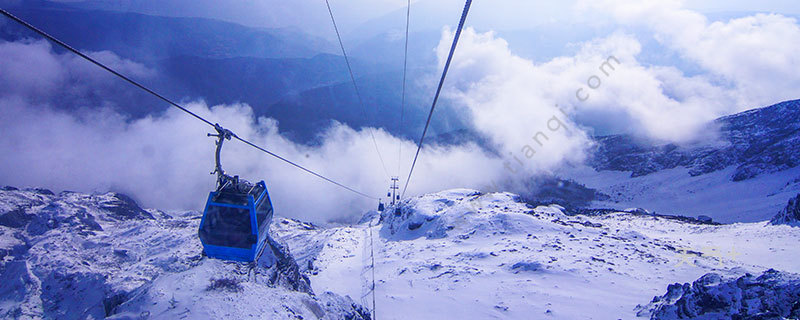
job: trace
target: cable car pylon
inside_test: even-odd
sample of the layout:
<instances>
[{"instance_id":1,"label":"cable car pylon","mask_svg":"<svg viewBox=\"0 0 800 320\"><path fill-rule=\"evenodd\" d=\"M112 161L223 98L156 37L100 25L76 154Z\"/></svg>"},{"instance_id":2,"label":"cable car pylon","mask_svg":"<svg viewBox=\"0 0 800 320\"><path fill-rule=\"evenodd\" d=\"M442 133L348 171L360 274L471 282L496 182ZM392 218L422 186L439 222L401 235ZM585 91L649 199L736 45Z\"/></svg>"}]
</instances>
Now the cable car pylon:
<instances>
[{"instance_id":1,"label":"cable car pylon","mask_svg":"<svg viewBox=\"0 0 800 320\"><path fill-rule=\"evenodd\" d=\"M389 191L386 196L391 198L390 204L395 210L395 214L400 214L401 210L397 205L398 205L400 199L399 188L399 177L395 176L390 178L392 182L389 188Z\"/></svg>"},{"instance_id":2,"label":"cable car pylon","mask_svg":"<svg viewBox=\"0 0 800 320\"><path fill-rule=\"evenodd\" d=\"M394 176L390 178L392 182L387 193L387 197L391 200L387 203L392 207L394 207L400 199L400 196L398 192L399 188L399 177ZM385 209L385 205L381 199L379 201L378 211L383 212Z\"/></svg>"},{"instance_id":3,"label":"cable car pylon","mask_svg":"<svg viewBox=\"0 0 800 320\"><path fill-rule=\"evenodd\" d=\"M398 183L400 178L396 176L391 178L392 182L392 185L388 188L390 188L390 192L386 195L391 198L391 205L394 206L399 199L398 189L399 189Z\"/></svg>"}]
</instances>

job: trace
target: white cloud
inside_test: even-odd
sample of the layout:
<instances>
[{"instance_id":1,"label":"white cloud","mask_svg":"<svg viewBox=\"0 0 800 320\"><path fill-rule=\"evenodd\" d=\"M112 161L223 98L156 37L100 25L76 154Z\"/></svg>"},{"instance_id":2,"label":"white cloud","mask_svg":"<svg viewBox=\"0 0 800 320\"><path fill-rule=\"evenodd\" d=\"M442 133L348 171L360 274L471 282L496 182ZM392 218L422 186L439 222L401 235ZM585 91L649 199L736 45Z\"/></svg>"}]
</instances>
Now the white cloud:
<instances>
[{"instance_id":1,"label":"white cloud","mask_svg":"<svg viewBox=\"0 0 800 320\"><path fill-rule=\"evenodd\" d=\"M623 29L607 36L582 43L574 56L556 57L547 62L537 63L520 58L510 51L506 42L490 33L478 34L471 30L465 32L454 63L450 81L456 89L455 98L467 106L476 128L490 136L509 153L531 141L530 135L543 130L544 119L557 112L552 105L568 106L572 119L597 127L612 126L618 130L632 132L651 139L673 142L687 142L715 136L715 132L707 132L709 122L721 116L796 98L800 77L795 71L800 68L800 27L794 19L781 16L760 14L724 22L710 22L701 14L683 7L683 1L665 0L626 1L608 0L604 1L581 1L577 7L610 13L622 26L645 26L670 50L678 52L680 56L700 66L705 71L691 77L676 67L647 64L638 59L643 47L637 38ZM550 148L545 156L532 160L531 166L537 170L550 168L562 161L581 159L579 150L584 149L587 132L542 147ZM437 51L442 62L453 35L447 31ZM611 56L622 62L613 69L599 70L600 66ZM583 90L577 94L583 98L576 100L576 90ZM599 86L593 90L589 85Z\"/></svg>"},{"instance_id":2,"label":"white cloud","mask_svg":"<svg viewBox=\"0 0 800 320\"><path fill-rule=\"evenodd\" d=\"M645 66L636 60L642 48L633 36L620 33L585 43L575 56L560 57L538 64L515 55L510 51L506 42L491 33L477 33L468 27L463 34L448 80L447 96L464 106L477 130L489 137L499 148L514 172L523 167L525 173L535 174L549 171L567 163L578 163L584 160L586 150L591 144L591 129L577 125L573 120L591 115L652 139L682 142L695 138L707 123L725 112L733 99L730 92L713 85L710 80L703 76L688 77L674 67ZM437 51L442 65L446 57L453 34L445 30Z\"/></svg>"},{"instance_id":3,"label":"white cloud","mask_svg":"<svg viewBox=\"0 0 800 320\"><path fill-rule=\"evenodd\" d=\"M735 100L731 91L717 86L706 76L687 76L675 67L659 66L647 66L636 60L642 48L633 36L617 33L605 38L586 43L577 56L576 63L583 64L584 71L599 77L603 82L597 90L587 89L589 78L582 84L585 89L584 101L575 103L577 113L588 111L593 113L604 112L622 112L627 115L627 119L607 119L611 121L627 125L629 131L651 139L679 142L689 141L697 137L710 121L729 112ZM613 56L621 62L613 71L608 71L610 77L599 69L604 57Z\"/></svg>"},{"instance_id":4,"label":"white cloud","mask_svg":"<svg viewBox=\"0 0 800 320\"><path fill-rule=\"evenodd\" d=\"M8 42L0 44L0 67L0 86L10 92L23 92L35 95L50 94L64 79L65 75L58 57L50 54L50 46L45 42L23 43Z\"/></svg>"},{"instance_id":5,"label":"white cloud","mask_svg":"<svg viewBox=\"0 0 800 320\"><path fill-rule=\"evenodd\" d=\"M627 2L605 1L591 7L606 10L622 23L649 27L665 45L703 68L707 72L690 77L675 67L643 64L638 58L643 48L638 39L623 30L579 45L577 53L538 63L516 56L505 41L490 33L464 32L443 95L464 108L476 130L488 136L501 149L500 160L472 145L444 148L430 145L423 150L408 193L415 194L454 187L484 188L493 184L508 186L533 174L550 171L565 163L583 161L592 130L576 123L606 122L653 139L682 142L697 138L705 124L718 116L791 98L800 84L792 71L796 69L800 30L794 20L776 15L763 15L712 23L700 14L683 8L681 1L651 1ZM116 89L110 77L72 56L54 54L45 42L0 43L0 86L7 89L0 93L0 121L5 137L0 144L6 155L0 159L0 183L88 191L119 190L130 194L147 206L162 208L199 208L213 185L213 141L204 135L210 129L175 110L137 120L126 119L101 103L79 112L59 110L61 94L102 97ZM355 188L376 195L384 194L389 182L375 154L369 131L335 125L327 130L318 146L297 145L278 134L278 123L266 118L255 119L248 105L209 106L196 101L188 107L263 146ZM279 214L315 221L350 220L376 205L238 143L227 143L223 157L225 170L251 180L266 179ZM403 180L416 147L413 141L400 140L380 130L374 133L389 168L394 168L398 142L405 150L400 175ZM92 55L138 77L153 77L155 72L135 62L120 59L108 51ZM452 32L445 31L436 50L442 64L452 40ZM586 82L597 84L594 90Z\"/></svg>"},{"instance_id":6,"label":"white cloud","mask_svg":"<svg viewBox=\"0 0 800 320\"><path fill-rule=\"evenodd\" d=\"M163 209L201 209L209 191L214 188L215 177L208 174L214 168L214 140L205 136L212 128L174 108L160 114L134 120L128 119L109 108L97 106L76 111L63 110L59 97L35 97L40 92L65 87L72 83L83 83L87 88L86 94L101 94L88 87L108 79L99 68L92 71L64 56L52 53L50 47L41 43L0 44L0 52L11 53L18 50L27 54L27 59L14 54L0 55L0 64L15 73L3 73L3 86L26 77L25 65L36 66L35 74L51 75L45 86L32 79L0 93L0 124L5 138L0 140L0 149L5 154L0 159L0 183L22 187L31 186L90 192L120 191L130 195L147 207ZM255 118L250 107L242 104L209 107L203 101L185 104L191 110L213 122L219 122L242 137L335 180L377 197L385 194L389 183L375 152L369 129L356 130L337 123L325 131L319 144L315 146L298 145L278 134L278 122L267 118ZM323 181L241 143L230 141L223 148L223 167L227 172L252 181L266 180L278 214L317 222L334 221L351 221L378 205L375 201L366 199ZM440 147L431 145L422 150L408 195L458 187L482 187L503 174L501 162L474 145ZM381 130L373 132L389 167L396 168L398 144L402 142L405 152L400 175L407 173L415 147L413 142L396 138ZM145 72L137 65L106 53L97 56L130 72Z\"/></svg>"},{"instance_id":7,"label":"white cloud","mask_svg":"<svg viewBox=\"0 0 800 320\"><path fill-rule=\"evenodd\" d=\"M175 109L170 109L163 115L130 121L110 111L85 113L78 115L30 105L19 99L0 98L4 111L0 118L5 137L0 143L5 155L0 161L0 182L18 186L42 186L61 190L96 191L116 190L129 194L146 206L164 209L200 209L210 190L214 188L215 177L208 174L214 167L214 142L204 135L212 129ZM336 125L327 130L320 145L312 147L294 144L277 133L278 127L276 121L266 118L254 119L251 108L245 105L217 106L210 108L201 102L187 104L189 109L206 118L223 123L239 135L274 152L342 183L377 197L383 195L389 183L377 159L368 129L357 131L343 125ZM332 221L351 221L376 205L375 201L366 199L332 185L241 143L232 141L225 143L222 157L223 167L227 172L252 181L263 179L267 182L277 214L319 222ZM435 146L423 150L408 194L466 186L476 187L488 184L489 179L501 174L499 161L483 153L476 145L444 148ZM413 150L413 142L399 140L382 131L376 131L376 138L385 155L396 153L397 143L403 143L406 150Z\"/></svg>"},{"instance_id":8,"label":"white cloud","mask_svg":"<svg viewBox=\"0 0 800 320\"><path fill-rule=\"evenodd\" d=\"M561 101L554 94L559 90L577 87L577 83L559 67L548 65L538 65L512 54L504 40L496 38L493 33L480 34L468 27L464 32L451 68L448 80L449 89L446 93L459 104L463 105L469 113L475 128L499 146L504 157L515 162L509 171L516 172L521 167L525 173L541 173L559 166L565 161L580 162L584 154L583 149L589 144L586 135L555 106ZM453 36L452 32L445 31L437 51L442 65L447 56ZM525 165L520 166L514 157L524 161ZM539 143L533 138L540 132L546 136L537 136Z\"/></svg>"},{"instance_id":9,"label":"white cloud","mask_svg":"<svg viewBox=\"0 0 800 320\"><path fill-rule=\"evenodd\" d=\"M65 101L85 100L86 96L111 96L123 94L118 90L119 81L114 76L102 71L96 66L72 54L53 54L51 45L45 40L24 40L17 42L0 42L0 71L0 87L5 89L4 96L17 95L30 100L42 102L49 101L57 101L61 104L69 104ZM112 68L134 79L148 79L155 75L155 71L141 64L128 60L122 59L107 50L99 52L89 52L88 55Z\"/></svg>"},{"instance_id":10,"label":"white cloud","mask_svg":"<svg viewBox=\"0 0 800 320\"><path fill-rule=\"evenodd\" d=\"M636 1L605 0L601 1L581 1L582 8L598 9L608 13L623 25L649 28L658 40L688 60L694 62L704 69L721 84L728 84L736 100L728 111L735 112L776 102L797 98L796 92L800 85L800 76L795 72L800 66L800 59L796 54L800 49L800 27L795 19L777 14L761 14L724 21L711 22L702 14L685 8L685 2L676 0L666 1L644 0Z\"/></svg>"}]
</instances>

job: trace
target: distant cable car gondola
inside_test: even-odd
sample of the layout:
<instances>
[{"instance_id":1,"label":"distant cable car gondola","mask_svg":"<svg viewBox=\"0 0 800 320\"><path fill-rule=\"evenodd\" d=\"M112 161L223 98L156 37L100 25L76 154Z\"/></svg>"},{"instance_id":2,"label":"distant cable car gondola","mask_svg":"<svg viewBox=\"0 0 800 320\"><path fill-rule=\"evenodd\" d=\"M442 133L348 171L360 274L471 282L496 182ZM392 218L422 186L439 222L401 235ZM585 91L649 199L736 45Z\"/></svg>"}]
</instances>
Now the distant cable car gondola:
<instances>
[{"instance_id":1,"label":"distant cable car gondola","mask_svg":"<svg viewBox=\"0 0 800 320\"><path fill-rule=\"evenodd\" d=\"M227 260L250 262L255 261L263 251L267 242L268 230L273 217L273 209L267 189L266 184L262 181L255 184L225 174L220 164L220 153L224 140L231 139L232 133L216 124L217 134L208 135L218 137L216 152L216 167L213 173L217 173L217 189L210 193L199 228L198 234L203 246L205 254L210 257Z\"/></svg>"}]
</instances>

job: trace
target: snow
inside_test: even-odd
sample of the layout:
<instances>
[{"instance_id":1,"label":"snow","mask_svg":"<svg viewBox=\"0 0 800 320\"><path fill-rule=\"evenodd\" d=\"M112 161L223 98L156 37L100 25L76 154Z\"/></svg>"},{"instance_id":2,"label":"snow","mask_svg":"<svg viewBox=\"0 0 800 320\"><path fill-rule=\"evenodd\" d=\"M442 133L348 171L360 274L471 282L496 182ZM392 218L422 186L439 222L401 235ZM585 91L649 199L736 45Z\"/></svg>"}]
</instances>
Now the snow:
<instances>
[{"instance_id":1,"label":"snow","mask_svg":"<svg viewBox=\"0 0 800 320\"><path fill-rule=\"evenodd\" d=\"M218 260L206 259L190 272L169 273L158 279L141 294L134 299L121 306L120 311L110 319L137 319L144 315L148 318L167 319L304 319L341 319L347 312L341 305L349 307L352 301L330 293L314 296L278 287L272 288L253 281L255 276L247 276L248 270L239 263L229 263ZM241 280L239 289L209 289L210 280L221 278Z\"/></svg>"},{"instance_id":2,"label":"snow","mask_svg":"<svg viewBox=\"0 0 800 320\"><path fill-rule=\"evenodd\" d=\"M652 302L642 309L643 314L652 314L652 320L696 319L797 319L800 315L800 278L795 274L784 273L774 270L768 270L759 276L749 274L736 278L726 278L714 273L707 274L691 284L674 284L669 286L666 294L660 297L655 297Z\"/></svg>"},{"instance_id":3,"label":"snow","mask_svg":"<svg viewBox=\"0 0 800 320\"><path fill-rule=\"evenodd\" d=\"M295 256L302 270L309 274L314 292L323 292L330 291L354 299L362 305L371 307L371 300L369 295L371 284L371 276L369 266L369 231L366 225L356 226L347 226L332 228L320 228L300 221L283 218L273 224L272 231L290 246L293 252L303 252ZM366 215L374 214L374 211Z\"/></svg>"},{"instance_id":4,"label":"snow","mask_svg":"<svg viewBox=\"0 0 800 320\"><path fill-rule=\"evenodd\" d=\"M392 207L383 212L381 224L374 227L377 316L382 319L474 319L479 318L636 319L637 306L647 304L655 295L662 295L668 285L677 282L690 282L709 272L730 276L741 276L747 272L757 274L771 268L796 273L800 273L799 249L800 232L788 226L771 226L765 222L712 226L620 212L597 217L567 216L559 206L531 208L509 193L480 194L476 191L460 189L421 196L402 201L402 215L396 216ZM371 225L367 222L360 225L337 228L309 230L287 226L278 230L278 235L293 248L313 247L316 253L304 258L315 266L310 271L315 290L327 290L352 296L369 292L368 284L362 280L360 291L351 287L370 266L360 257L369 243L363 239ZM372 305L367 297L365 305Z\"/></svg>"},{"instance_id":5,"label":"snow","mask_svg":"<svg viewBox=\"0 0 800 320\"><path fill-rule=\"evenodd\" d=\"M120 319L142 319L223 318L250 319L267 317L273 319L360 319L368 313L348 298L322 291L315 294L302 291L302 277L292 277L292 261L266 259L255 269L248 264L225 262L200 256L202 248L197 235L200 212L166 212L142 209L126 196L113 193L94 195L64 192L57 195L33 190L0 190L0 216L6 218L11 214L14 218L0 221L0 304L0 318L95 319L109 317ZM207 289L214 280L232 283L235 290Z\"/></svg>"},{"instance_id":6,"label":"snow","mask_svg":"<svg viewBox=\"0 0 800 320\"><path fill-rule=\"evenodd\" d=\"M560 172L563 177L573 179L611 197L611 201L595 202L592 206L599 207L623 208L632 207L644 208L661 214L682 215L696 217L702 214L711 217L716 221L725 223L762 221L771 219L777 212L785 207L788 200L800 193L800 184L796 178L800 178L800 167L769 174L762 174L755 178L732 183L731 178L736 168L731 167L715 172L693 177L689 173L689 169L681 167L663 170L644 176L630 178L630 172L606 171L599 171L586 167Z\"/></svg>"},{"instance_id":7,"label":"snow","mask_svg":"<svg viewBox=\"0 0 800 320\"><path fill-rule=\"evenodd\" d=\"M0 282L0 313L3 317L149 319L239 318L304 319L345 319L367 317L368 307L381 319L635 319L658 307L650 304L654 296L662 296L670 284L691 282L710 272L730 279L775 269L789 275L800 273L798 227L759 222L712 225L675 220L639 212L618 212L589 216L568 216L560 205L532 207L510 192L484 194L470 189L453 189L406 199L399 204L400 211L368 212L358 225L323 227L291 219L276 218L271 227L273 237L292 251L299 271L308 276L314 294L304 291L289 269L277 272L274 259L262 261L263 267L204 258L196 234L199 212L167 212L141 209L121 194L88 195L68 192L55 195L33 190L0 191ZM371 284L374 270L376 286L373 307ZM370 263L374 251L375 269Z\"/></svg>"}]
</instances>

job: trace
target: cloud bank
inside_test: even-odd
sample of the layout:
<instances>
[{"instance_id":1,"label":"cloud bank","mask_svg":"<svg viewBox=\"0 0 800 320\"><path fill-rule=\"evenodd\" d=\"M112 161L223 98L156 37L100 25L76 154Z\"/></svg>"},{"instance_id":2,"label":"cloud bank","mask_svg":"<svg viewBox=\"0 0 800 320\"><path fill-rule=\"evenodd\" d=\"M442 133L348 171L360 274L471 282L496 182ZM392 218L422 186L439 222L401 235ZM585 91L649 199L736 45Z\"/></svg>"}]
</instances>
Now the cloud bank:
<instances>
[{"instance_id":1,"label":"cloud bank","mask_svg":"<svg viewBox=\"0 0 800 320\"><path fill-rule=\"evenodd\" d=\"M446 147L430 145L423 149L408 191L410 195L457 187L516 191L531 176L554 171L566 164L580 164L587 157L595 127L608 126L652 140L684 143L715 136L707 127L708 122L720 116L797 97L800 77L793 72L799 65L800 28L795 20L779 15L762 14L715 23L698 13L684 8L682 1L609 1L581 2L581 6L610 16L621 25L616 32L579 44L574 54L536 62L517 56L497 34L465 29L442 96L461 108L474 129L488 138L500 154L490 154L474 144ZM99 191L113 190L128 193L148 207L167 209L199 209L214 185L213 140L205 136L211 129L174 109L133 120L117 113L114 106L129 100L117 80L73 56L55 53L45 41L0 42L0 107L0 121L5 139L0 140L0 183L18 186L42 186L58 190ZM404 149L399 171L390 173L405 178L416 143L395 137L380 129L352 128L336 122L323 133L317 146L296 145L278 133L279 123L269 118L256 118L247 104L209 106L202 101L190 100L184 103L193 111L266 148L354 188L376 196L385 195L389 181L375 153L371 137L373 133L389 168L396 168L398 144ZM354 220L377 203L347 192L236 142L229 142L223 151L223 166L229 173L267 182L279 215L320 222ZM647 28L658 41L687 61L697 64L703 72L691 75L676 67L642 63L642 41L627 28ZM120 58L110 52L98 52L91 55L136 78L157 78L156 72L140 64ZM436 51L442 67L454 33L445 29Z\"/></svg>"},{"instance_id":2,"label":"cloud bank","mask_svg":"<svg viewBox=\"0 0 800 320\"><path fill-rule=\"evenodd\" d=\"M800 83L800 59L795 52L800 52L800 26L795 19L775 14L760 14L724 21L711 22L703 14L684 8L684 1L627 1L607 0L603 1L579 1L576 8L592 12L589 16L608 15L619 29L609 35L578 44L575 55L558 57L539 63L524 59L511 52L508 43L491 33L479 33L469 28L464 34L453 65L450 97L465 107L476 129L489 136L513 159L514 153L525 153L519 148L530 145L533 133L546 132L546 120L565 111L569 116L563 121L579 130L568 135L555 135L550 144L539 146L544 152L530 162L530 166L547 169L563 161L580 160L589 136L595 133L588 127L609 128L616 132L629 132L646 139L662 142L685 143L714 139L716 131L707 125L717 117L796 98ZM642 57L642 30L681 58L700 67L701 73L689 74L674 66L647 64ZM452 39L452 32L445 31L437 51L442 62Z\"/></svg>"},{"instance_id":3,"label":"cloud bank","mask_svg":"<svg viewBox=\"0 0 800 320\"><path fill-rule=\"evenodd\" d=\"M733 113L782 101L798 98L797 91L800 86L800 76L796 71L800 66L800 58L796 54L800 48L800 26L795 19L778 14L759 14L723 21L711 21L704 15L685 8L688 3L680 0L658 1L649 0L631 1L605 0L601 1L580 1L577 8L608 14L620 28L638 29L643 28L651 33L653 37L667 48L676 52L684 59L699 66L704 72L701 76L685 78L678 69L667 67L652 68L658 80L665 84L661 90L665 96L675 101L692 107L688 109L700 119Z\"/></svg>"},{"instance_id":4,"label":"cloud bank","mask_svg":"<svg viewBox=\"0 0 800 320\"><path fill-rule=\"evenodd\" d=\"M61 190L106 192L112 190L129 194L146 206L163 209L200 209L215 182L215 177L209 174L214 168L214 140L205 136L213 129L175 109L139 119L128 119L114 111L112 104L66 111L56 95L75 81L88 85L117 81L98 70L87 71L94 66L53 52L44 42L0 43L0 67L9 71L0 75L0 86L9 89L0 94L0 122L4 135L0 147L5 153L0 159L0 183L18 186L40 186ZM309 146L295 144L278 133L279 124L270 118L255 118L251 108L244 104L209 106L200 100L184 104L192 111L214 122L219 122L243 137L272 151L342 183L377 197L385 194L389 181L377 157L369 131L372 130L390 169L396 167L398 144L406 151L416 147L413 142L396 138L379 129L353 129L341 124L334 124L323 133L319 145ZM233 141L226 143L223 152L223 166L226 171L252 181L263 179L267 182L277 214L316 222L351 221L377 205L376 201L364 198L334 186L247 146ZM489 178L503 174L500 160L471 144L457 147L431 146L423 150L408 192L412 194L457 187L487 185ZM145 72L146 68L108 53L95 53L94 55L128 73ZM406 174L413 154L407 151L402 159L400 174Z\"/></svg>"}]
</instances>

